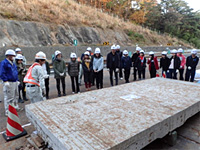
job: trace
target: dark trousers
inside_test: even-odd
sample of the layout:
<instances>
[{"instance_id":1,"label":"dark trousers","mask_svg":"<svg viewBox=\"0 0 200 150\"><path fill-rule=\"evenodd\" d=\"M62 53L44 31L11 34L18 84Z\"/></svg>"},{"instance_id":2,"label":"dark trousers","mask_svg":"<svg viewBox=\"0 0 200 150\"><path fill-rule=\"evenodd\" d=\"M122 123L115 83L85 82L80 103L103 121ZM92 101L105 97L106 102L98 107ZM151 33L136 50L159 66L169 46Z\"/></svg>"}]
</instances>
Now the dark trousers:
<instances>
[{"instance_id":1,"label":"dark trousers","mask_svg":"<svg viewBox=\"0 0 200 150\"><path fill-rule=\"evenodd\" d=\"M176 69L169 69L169 74L168 78L173 79L177 79L177 76Z\"/></svg>"},{"instance_id":2,"label":"dark trousers","mask_svg":"<svg viewBox=\"0 0 200 150\"><path fill-rule=\"evenodd\" d=\"M102 70L98 72L93 73L95 74L94 75L96 79L96 85L97 89L101 88L99 89L103 88L103 70Z\"/></svg>"},{"instance_id":3,"label":"dark trousers","mask_svg":"<svg viewBox=\"0 0 200 150\"><path fill-rule=\"evenodd\" d=\"M138 79L137 78L137 71L138 71L136 67L133 68L134 72L134 80Z\"/></svg>"},{"instance_id":4,"label":"dark trousers","mask_svg":"<svg viewBox=\"0 0 200 150\"><path fill-rule=\"evenodd\" d=\"M75 92L75 81L76 83L76 91L77 93L80 92L78 80L78 76L71 76L71 82L72 88L72 92Z\"/></svg>"},{"instance_id":5,"label":"dark trousers","mask_svg":"<svg viewBox=\"0 0 200 150\"><path fill-rule=\"evenodd\" d=\"M187 68L185 76L185 81L189 81L190 78L190 82L194 82L195 72L196 74L196 69L194 69L188 70Z\"/></svg>"},{"instance_id":6,"label":"dark trousers","mask_svg":"<svg viewBox=\"0 0 200 150\"><path fill-rule=\"evenodd\" d=\"M46 79L45 80L45 85L46 93L46 97L49 97L49 78L48 78Z\"/></svg>"},{"instance_id":7,"label":"dark trousers","mask_svg":"<svg viewBox=\"0 0 200 150\"><path fill-rule=\"evenodd\" d=\"M96 76L94 75L94 71L92 71L92 86L96 85L95 84Z\"/></svg>"},{"instance_id":8,"label":"dark trousers","mask_svg":"<svg viewBox=\"0 0 200 150\"><path fill-rule=\"evenodd\" d=\"M124 75L126 84L127 83L129 83L130 71L130 69L124 69Z\"/></svg>"},{"instance_id":9,"label":"dark trousers","mask_svg":"<svg viewBox=\"0 0 200 150\"><path fill-rule=\"evenodd\" d=\"M118 74L115 70L117 69L110 68L109 70L110 78L110 82L112 87L113 85L113 73L114 71L115 77L116 85L118 85Z\"/></svg>"},{"instance_id":10,"label":"dark trousers","mask_svg":"<svg viewBox=\"0 0 200 150\"><path fill-rule=\"evenodd\" d=\"M60 82L61 82L63 91L63 94L65 94L65 77L61 77L63 78L57 78L56 81L57 88L58 94L61 94L60 86Z\"/></svg>"},{"instance_id":11,"label":"dark trousers","mask_svg":"<svg viewBox=\"0 0 200 150\"><path fill-rule=\"evenodd\" d=\"M150 78L155 78L156 76L156 69L151 69L150 72Z\"/></svg>"},{"instance_id":12,"label":"dark trousers","mask_svg":"<svg viewBox=\"0 0 200 150\"><path fill-rule=\"evenodd\" d=\"M143 70L138 70L138 76L141 81L141 75L143 75L143 79L145 79L145 68L141 69Z\"/></svg>"},{"instance_id":13,"label":"dark trousers","mask_svg":"<svg viewBox=\"0 0 200 150\"><path fill-rule=\"evenodd\" d=\"M21 96L21 90L22 92L23 100L25 98L26 98L25 85L25 84L24 82L21 86L21 83L18 87L19 97L19 99L22 99Z\"/></svg>"},{"instance_id":14,"label":"dark trousers","mask_svg":"<svg viewBox=\"0 0 200 150\"><path fill-rule=\"evenodd\" d=\"M180 80L184 80L183 73L184 73L184 69L179 69L179 76L180 74L179 78Z\"/></svg>"},{"instance_id":15,"label":"dark trousers","mask_svg":"<svg viewBox=\"0 0 200 150\"><path fill-rule=\"evenodd\" d=\"M123 78L122 66L121 68L120 66L119 71L119 78Z\"/></svg>"}]
</instances>

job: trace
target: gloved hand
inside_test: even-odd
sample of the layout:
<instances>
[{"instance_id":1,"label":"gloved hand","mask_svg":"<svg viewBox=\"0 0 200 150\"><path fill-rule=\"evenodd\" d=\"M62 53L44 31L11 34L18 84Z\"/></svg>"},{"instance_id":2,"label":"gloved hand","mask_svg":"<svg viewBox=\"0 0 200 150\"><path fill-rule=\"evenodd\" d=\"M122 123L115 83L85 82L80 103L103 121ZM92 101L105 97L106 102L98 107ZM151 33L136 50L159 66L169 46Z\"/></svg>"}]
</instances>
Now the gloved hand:
<instances>
[{"instance_id":1,"label":"gloved hand","mask_svg":"<svg viewBox=\"0 0 200 150\"><path fill-rule=\"evenodd\" d=\"M184 68L182 67L184 66L180 66L180 69Z\"/></svg>"},{"instance_id":2,"label":"gloved hand","mask_svg":"<svg viewBox=\"0 0 200 150\"><path fill-rule=\"evenodd\" d=\"M167 70L167 73L169 73L169 70Z\"/></svg>"},{"instance_id":3,"label":"gloved hand","mask_svg":"<svg viewBox=\"0 0 200 150\"><path fill-rule=\"evenodd\" d=\"M5 87L7 88L11 87L10 86L9 82L4 82Z\"/></svg>"},{"instance_id":4,"label":"gloved hand","mask_svg":"<svg viewBox=\"0 0 200 150\"><path fill-rule=\"evenodd\" d=\"M60 76L64 76L64 73L60 73Z\"/></svg>"},{"instance_id":5,"label":"gloved hand","mask_svg":"<svg viewBox=\"0 0 200 150\"><path fill-rule=\"evenodd\" d=\"M176 73L180 72L178 71L180 70L176 69Z\"/></svg>"},{"instance_id":6,"label":"gloved hand","mask_svg":"<svg viewBox=\"0 0 200 150\"><path fill-rule=\"evenodd\" d=\"M20 84L20 82L18 80L17 83L18 87Z\"/></svg>"},{"instance_id":7,"label":"gloved hand","mask_svg":"<svg viewBox=\"0 0 200 150\"><path fill-rule=\"evenodd\" d=\"M147 59L150 61L151 59L152 58Z\"/></svg>"},{"instance_id":8,"label":"gloved hand","mask_svg":"<svg viewBox=\"0 0 200 150\"><path fill-rule=\"evenodd\" d=\"M116 68L116 72L119 72L119 68Z\"/></svg>"},{"instance_id":9,"label":"gloved hand","mask_svg":"<svg viewBox=\"0 0 200 150\"><path fill-rule=\"evenodd\" d=\"M189 65L188 68L188 70L191 70L192 69Z\"/></svg>"},{"instance_id":10,"label":"gloved hand","mask_svg":"<svg viewBox=\"0 0 200 150\"><path fill-rule=\"evenodd\" d=\"M49 75L44 75L44 79L50 78L49 77Z\"/></svg>"}]
</instances>

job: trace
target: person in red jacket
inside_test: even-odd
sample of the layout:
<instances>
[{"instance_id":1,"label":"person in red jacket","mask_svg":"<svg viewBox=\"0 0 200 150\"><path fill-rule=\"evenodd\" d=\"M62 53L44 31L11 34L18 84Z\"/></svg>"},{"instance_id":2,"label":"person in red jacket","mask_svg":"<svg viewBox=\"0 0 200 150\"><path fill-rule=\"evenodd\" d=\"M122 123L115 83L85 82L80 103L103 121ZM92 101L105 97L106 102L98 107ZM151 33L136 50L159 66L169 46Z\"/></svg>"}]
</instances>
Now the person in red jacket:
<instances>
[{"instance_id":1,"label":"person in red jacket","mask_svg":"<svg viewBox=\"0 0 200 150\"><path fill-rule=\"evenodd\" d=\"M186 59L184 55L181 53L183 53L183 49L181 48L177 50L179 51L178 52L177 56L180 58L181 62L180 69L179 68L179 73L180 77L179 78L180 80L184 80L183 75L184 71L184 67L186 63Z\"/></svg>"},{"instance_id":2,"label":"person in red jacket","mask_svg":"<svg viewBox=\"0 0 200 150\"><path fill-rule=\"evenodd\" d=\"M150 77L153 78L157 77L156 76L156 70L159 70L158 61L156 56L154 56L154 52L150 51L152 52L149 52L150 59L149 57L147 64L149 64Z\"/></svg>"}]
</instances>

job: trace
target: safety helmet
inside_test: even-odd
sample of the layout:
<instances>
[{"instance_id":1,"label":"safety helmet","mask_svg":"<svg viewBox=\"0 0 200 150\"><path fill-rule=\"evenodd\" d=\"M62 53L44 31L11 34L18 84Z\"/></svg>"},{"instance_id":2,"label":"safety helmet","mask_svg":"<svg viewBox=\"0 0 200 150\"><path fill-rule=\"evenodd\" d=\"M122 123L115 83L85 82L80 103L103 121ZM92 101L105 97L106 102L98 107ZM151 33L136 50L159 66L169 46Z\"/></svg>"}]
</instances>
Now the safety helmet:
<instances>
[{"instance_id":1,"label":"safety helmet","mask_svg":"<svg viewBox=\"0 0 200 150\"><path fill-rule=\"evenodd\" d=\"M77 58L77 55L75 53L71 53L70 56L70 58Z\"/></svg>"},{"instance_id":2,"label":"safety helmet","mask_svg":"<svg viewBox=\"0 0 200 150\"><path fill-rule=\"evenodd\" d=\"M116 48L115 44L114 46L113 44L111 47L111 50L115 50Z\"/></svg>"},{"instance_id":3,"label":"safety helmet","mask_svg":"<svg viewBox=\"0 0 200 150\"><path fill-rule=\"evenodd\" d=\"M124 50L123 53L124 55L128 55L128 51L126 50Z\"/></svg>"},{"instance_id":4,"label":"safety helmet","mask_svg":"<svg viewBox=\"0 0 200 150\"><path fill-rule=\"evenodd\" d=\"M16 52L20 52L23 51L19 48L16 48L15 51Z\"/></svg>"},{"instance_id":5,"label":"safety helmet","mask_svg":"<svg viewBox=\"0 0 200 150\"><path fill-rule=\"evenodd\" d=\"M62 53L58 50L55 51L55 56L59 55L60 54Z\"/></svg>"},{"instance_id":6,"label":"safety helmet","mask_svg":"<svg viewBox=\"0 0 200 150\"><path fill-rule=\"evenodd\" d=\"M35 59L42 59L46 60L46 54L41 51L39 52L35 55Z\"/></svg>"},{"instance_id":7,"label":"safety helmet","mask_svg":"<svg viewBox=\"0 0 200 150\"><path fill-rule=\"evenodd\" d=\"M6 57L8 55L16 56L16 54L14 50L10 49L8 49L5 53Z\"/></svg>"},{"instance_id":8,"label":"safety helmet","mask_svg":"<svg viewBox=\"0 0 200 150\"><path fill-rule=\"evenodd\" d=\"M176 48L175 50L174 48L171 52L172 54L176 54L177 52Z\"/></svg>"},{"instance_id":9,"label":"safety helmet","mask_svg":"<svg viewBox=\"0 0 200 150\"><path fill-rule=\"evenodd\" d=\"M144 53L144 50L140 50L140 53Z\"/></svg>"},{"instance_id":10,"label":"safety helmet","mask_svg":"<svg viewBox=\"0 0 200 150\"><path fill-rule=\"evenodd\" d=\"M119 44L118 46L117 44L116 49L120 49L121 48Z\"/></svg>"},{"instance_id":11,"label":"safety helmet","mask_svg":"<svg viewBox=\"0 0 200 150\"><path fill-rule=\"evenodd\" d=\"M15 58L15 59L19 60L23 60L23 56L21 54L17 54Z\"/></svg>"},{"instance_id":12,"label":"safety helmet","mask_svg":"<svg viewBox=\"0 0 200 150\"><path fill-rule=\"evenodd\" d=\"M155 52L151 51L150 50L149 55L154 55L154 53Z\"/></svg>"},{"instance_id":13,"label":"safety helmet","mask_svg":"<svg viewBox=\"0 0 200 150\"><path fill-rule=\"evenodd\" d=\"M162 55L167 55L167 53L168 52L164 51L163 50Z\"/></svg>"},{"instance_id":14,"label":"safety helmet","mask_svg":"<svg viewBox=\"0 0 200 150\"><path fill-rule=\"evenodd\" d=\"M142 49L140 47L136 47L136 51L141 51Z\"/></svg>"},{"instance_id":15,"label":"safety helmet","mask_svg":"<svg viewBox=\"0 0 200 150\"><path fill-rule=\"evenodd\" d=\"M195 49L194 48L191 52L191 54L197 54L197 50Z\"/></svg>"},{"instance_id":16,"label":"safety helmet","mask_svg":"<svg viewBox=\"0 0 200 150\"><path fill-rule=\"evenodd\" d=\"M93 48L89 47L88 46L87 51L92 51L92 49Z\"/></svg>"},{"instance_id":17,"label":"safety helmet","mask_svg":"<svg viewBox=\"0 0 200 150\"><path fill-rule=\"evenodd\" d=\"M100 48L96 48L95 50L95 54L98 54L96 53L100 54L101 52Z\"/></svg>"},{"instance_id":18,"label":"safety helmet","mask_svg":"<svg viewBox=\"0 0 200 150\"><path fill-rule=\"evenodd\" d=\"M84 55L88 55L89 57L90 54L87 50L84 54Z\"/></svg>"},{"instance_id":19,"label":"safety helmet","mask_svg":"<svg viewBox=\"0 0 200 150\"><path fill-rule=\"evenodd\" d=\"M178 53L183 53L183 49L181 48L179 48L178 51Z\"/></svg>"}]
</instances>

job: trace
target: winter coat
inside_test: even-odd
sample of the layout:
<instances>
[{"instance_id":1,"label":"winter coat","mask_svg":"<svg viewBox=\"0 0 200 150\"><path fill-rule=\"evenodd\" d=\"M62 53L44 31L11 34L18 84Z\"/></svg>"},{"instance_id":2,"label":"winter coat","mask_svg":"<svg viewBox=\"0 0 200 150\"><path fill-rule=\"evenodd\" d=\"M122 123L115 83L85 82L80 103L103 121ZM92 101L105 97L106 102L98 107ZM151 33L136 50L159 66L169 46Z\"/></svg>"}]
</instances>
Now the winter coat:
<instances>
[{"instance_id":1,"label":"winter coat","mask_svg":"<svg viewBox=\"0 0 200 150\"><path fill-rule=\"evenodd\" d=\"M78 61L71 61L68 65L68 74L73 77L75 77L79 75L79 65Z\"/></svg>"},{"instance_id":2,"label":"winter coat","mask_svg":"<svg viewBox=\"0 0 200 150\"><path fill-rule=\"evenodd\" d=\"M132 56L132 58L133 66L136 67L136 61L138 57L140 54L141 53L134 53Z\"/></svg>"},{"instance_id":3,"label":"winter coat","mask_svg":"<svg viewBox=\"0 0 200 150\"><path fill-rule=\"evenodd\" d=\"M130 69L132 66L132 61L130 57L128 56L126 57L122 57L121 61L122 67L122 68L126 69Z\"/></svg>"},{"instance_id":4,"label":"winter coat","mask_svg":"<svg viewBox=\"0 0 200 150\"><path fill-rule=\"evenodd\" d=\"M174 69L179 69L181 64L180 58L177 56L175 56L174 61ZM170 59L170 65L173 58L173 55Z\"/></svg>"},{"instance_id":5,"label":"winter coat","mask_svg":"<svg viewBox=\"0 0 200 150\"><path fill-rule=\"evenodd\" d=\"M82 65L84 76L84 82L90 82L91 84L92 80L93 70L93 65L91 59L92 58L85 60L87 59L84 59L82 61ZM89 64L89 69L86 65L86 61L87 61L91 62Z\"/></svg>"},{"instance_id":6,"label":"winter coat","mask_svg":"<svg viewBox=\"0 0 200 150\"><path fill-rule=\"evenodd\" d=\"M192 56L188 56L186 62L187 69L190 65L191 68L196 70L196 66L197 66L199 61L199 57L195 56L195 58L192 58Z\"/></svg>"},{"instance_id":7,"label":"winter coat","mask_svg":"<svg viewBox=\"0 0 200 150\"><path fill-rule=\"evenodd\" d=\"M158 70L159 70L158 62L157 57L153 57L153 61L152 59L148 59L147 65L148 63L149 65L149 72L152 68L152 62L154 62L155 69Z\"/></svg>"},{"instance_id":8,"label":"winter coat","mask_svg":"<svg viewBox=\"0 0 200 150\"><path fill-rule=\"evenodd\" d=\"M104 64L104 60L102 56L98 57L100 58L94 57L93 60L93 70L97 70L98 72L102 70L103 70Z\"/></svg>"},{"instance_id":9,"label":"winter coat","mask_svg":"<svg viewBox=\"0 0 200 150\"><path fill-rule=\"evenodd\" d=\"M135 66L138 70L142 70L146 68L146 58L144 56L143 65L141 61L142 61L140 57L139 57L136 59Z\"/></svg>"},{"instance_id":10,"label":"winter coat","mask_svg":"<svg viewBox=\"0 0 200 150\"><path fill-rule=\"evenodd\" d=\"M184 67L186 63L186 59L184 55L181 55L181 57L178 53L177 55L180 59L181 63L180 67L182 68L180 69L184 69Z\"/></svg>"},{"instance_id":11,"label":"winter coat","mask_svg":"<svg viewBox=\"0 0 200 150\"><path fill-rule=\"evenodd\" d=\"M21 85L23 85L23 80L26 74L26 67L23 63L19 64L16 63L18 74L18 78Z\"/></svg>"},{"instance_id":12,"label":"winter coat","mask_svg":"<svg viewBox=\"0 0 200 150\"><path fill-rule=\"evenodd\" d=\"M120 67L120 62L119 57L115 52L115 54L114 56L112 52L110 52L109 54L108 52L107 59L107 68L111 69L115 69Z\"/></svg>"},{"instance_id":13,"label":"winter coat","mask_svg":"<svg viewBox=\"0 0 200 150\"><path fill-rule=\"evenodd\" d=\"M6 59L5 59L1 62L0 69L0 79L4 81L5 82L7 81L14 82L18 81L18 74L17 67L14 62L13 65Z\"/></svg>"},{"instance_id":14,"label":"winter coat","mask_svg":"<svg viewBox=\"0 0 200 150\"><path fill-rule=\"evenodd\" d=\"M58 79L61 78L62 78L60 75L60 73L64 73L64 76L63 77L66 77L66 64L64 60L63 59L59 60L56 58L53 63L54 74L54 78Z\"/></svg>"},{"instance_id":15,"label":"winter coat","mask_svg":"<svg viewBox=\"0 0 200 150\"><path fill-rule=\"evenodd\" d=\"M170 60L168 57L164 57L166 58L161 58L160 61L160 68L164 69L162 70L165 71L169 70Z\"/></svg>"}]
</instances>

